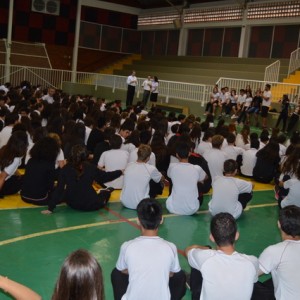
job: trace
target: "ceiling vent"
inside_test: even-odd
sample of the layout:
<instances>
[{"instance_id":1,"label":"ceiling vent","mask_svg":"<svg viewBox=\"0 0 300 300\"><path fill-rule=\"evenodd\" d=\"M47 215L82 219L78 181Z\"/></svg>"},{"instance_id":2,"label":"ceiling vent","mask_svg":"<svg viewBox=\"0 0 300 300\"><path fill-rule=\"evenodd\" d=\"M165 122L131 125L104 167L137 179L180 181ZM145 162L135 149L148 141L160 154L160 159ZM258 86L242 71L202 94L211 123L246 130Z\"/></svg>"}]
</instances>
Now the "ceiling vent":
<instances>
[{"instance_id":1,"label":"ceiling vent","mask_svg":"<svg viewBox=\"0 0 300 300\"><path fill-rule=\"evenodd\" d=\"M60 1L58 0L32 0L32 3L31 10L35 12L45 13L46 14L59 15L60 9Z\"/></svg>"}]
</instances>

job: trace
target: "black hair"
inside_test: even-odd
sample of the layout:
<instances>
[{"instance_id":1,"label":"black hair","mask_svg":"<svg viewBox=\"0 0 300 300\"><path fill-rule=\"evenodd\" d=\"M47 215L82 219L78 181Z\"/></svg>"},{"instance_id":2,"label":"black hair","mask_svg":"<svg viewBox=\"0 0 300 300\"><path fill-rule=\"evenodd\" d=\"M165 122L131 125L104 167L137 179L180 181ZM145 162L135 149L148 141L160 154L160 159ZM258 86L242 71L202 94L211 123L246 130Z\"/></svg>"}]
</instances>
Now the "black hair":
<instances>
[{"instance_id":1,"label":"black hair","mask_svg":"<svg viewBox=\"0 0 300 300\"><path fill-rule=\"evenodd\" d=\"M156 200L151 198L145 198L138 204L137 208L137 212L138 218L143 228L150 230L154 230L158 228L161 222L162 218L162 207L160 203Z\"/></svg>"},{"instance_id":2,"label":"black hair","mask_svg":"<svg viewBox=\"0 0 300 300\"><path fill-rule=\"evenodd\" d=\"M109 143L111 147L111 149L120 149L120 148L122 144L122 140L121 136L120 136L116 134L115 134L111 136L109 140Z\"/></svg>"},{"instance_id":3,"label":"black hair","mask_svg":"<svg viewBox=\"0 0 300 300\"><path fill-rule=\"evenodd\" d=\"M293 237L300 236L300 208L294 205L289 205L291 206L287 206L281 210L280 209L279 216L279 221L282 231L289 235Z\"/></svg>"},{"instance_id":4,"label":"black hair","mask_svg":"<svg viewBox=\"0 0 300 300\"><path fill-rule=\"evenodd\" d=\"M227 174L231 174L235 172L236 169L237 171L238 165L236 161L232 159L227 159L229 160L225 160L224 165L224 173Z\"/></svg>"},{"instance_id":5,"label":"black hair","mask_svg":"<svg viewBox=\"0 0 300 300\"><path fill-rule=\"evenodd\" d=\"M237 231L237 226L236 222L234 218L231 214L227 213L219 213L212 218L210 226L210 230L213 237L215 241L218 246L225 246L232 245L234 244Z\"/></svg>"},{"instance_id":6,"label":"black hair","mask_svg":"<svg viewBox=\"0 0 300 300\"><path fill-rule=\"evenodd\" d=\"M31 157L38 160L43 160L51 162L55 162L60 149L60 148L57 142L54 138L48 137L44 137L35 143L30 152Z\"/></svg>"},{"instance_id":7,"label":"black hair","mask_svg":"<svg viewBox=\"0 0 300 300\"><path fill-rule=\"evenodd\" d=\"M235 143L236 137L234 133L228 133L227 137L226 138L227 142L230 144L231 144Z\"/></svg>"},{"instance_id":8,"label":"black hair","mask_svg":"<svg viewBox=\"0 0 300 300\"><path fill-rule=\"evenodd\" d=\"M250 142L250 148L260 149L259 148L260 144L258 139L251 139Z\"/></svg>"},{"instance_id":9,"label":"black hair","mask_svg":"<svg viewBox=\"0 0 300 300\"><path fill-rule=\"evenodd\" d=\"M191 149L187 143L183 142L178 142L177 144L176 142L175 149L176 153L180 159L187 159L189 155Z\"/></svg>"}]
</instances>

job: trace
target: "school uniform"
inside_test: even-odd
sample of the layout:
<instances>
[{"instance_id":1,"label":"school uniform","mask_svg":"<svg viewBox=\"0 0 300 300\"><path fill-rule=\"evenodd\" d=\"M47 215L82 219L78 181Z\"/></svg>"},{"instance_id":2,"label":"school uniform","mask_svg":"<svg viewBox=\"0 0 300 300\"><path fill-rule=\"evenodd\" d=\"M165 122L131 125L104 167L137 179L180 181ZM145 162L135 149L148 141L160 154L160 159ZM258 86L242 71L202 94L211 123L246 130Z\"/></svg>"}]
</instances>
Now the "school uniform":
<instances>
[{"instance_id":1,"label":"school uniform","mask_svg":"<svg viewBox=\"0 0 300 300\"><path fill-rule=\"evenodd\" d=\"M205 180L206 174L203 169L199 166L188 163L183 163L179 162L170 164L167 174L172 181L172 191L166 202L166 206L169 212L172 213L182 215L191 215L198 211L200 206L198 189L197 186L197 182Z\"/></svg>"},{"instance_id":2,"label":"school uniform","mask_svg":"<svg viewBox=\"0 0 300 300\"><path fill-rule=\"evenodd\" d=\"M198 249L191 249L188 253L187 258L191 267L201 272L202 277L200 281L200 288L202 284L202 289L196 292L200 293L200 300L218 300L222 299L239 300L250 300L253 289L253 284L258 280L258 260L256 257L234 252L230 255L225 254L222 250ZM191 285L193 279L191 275Z\"/></svg>"},{"instance_id":3,"label":"school uniform","mask_svg":"<svg viewBox=\"0 0 300 300\"><path fill-rule=\"evenodd\" d=\"M230 213L235 219L239 218L243 210L252 197L252 183L247 181L232 177L222 176L217 176L213 182L212 186L213 190L212 198L208 205L210 213L214 216L215 215L222 212Z\"/></svg>"},{"instance_id":4,"label":"school uniform","mask_svg":"<svg viewBox=\"0 0 300 300\"><path fill-rule=\"evenodd\" d=\"M106 172L107 171L124 170L128 164L129 154L126 150L116 149L112 149L102 153L102 155L101 155L98 163L98 167L101 168L105 167ZM115 189L122 189L123 187L123 180L124 176L123 175L112 181L106 183L106 186L111 187Z\"/></svg>"},{"instance_id":5,"label":"school uniform","mask_svg":"<svg viewBox=\"0 0 300 300\"><path fill-rule=\"evenodd\" d=\"M212 178L212 182L213 182L215 177L218 176L222 176L223 174L224 163L228 158L227 159L227 154L221 151L220 149L212 148L209 152L207 149L203 155L206 160L207 161L210 172Z\"/></svg>"},{"instance_id":6,"label":"school uniform","mask_svg":"<svg viewBox=\"0 0 300 300\"><path fill-rule=\"evenodd\" d=\"M145 198L149 198L150 187L149 183L151 179L157 183L161 180L162 174L157 170L155 166L140 162L133 162L128 164L124 172L124 183L120 198L121 201L124 206L131 209L135 209L141 200Z\"/></svg>"},{"instance_id":7,"label":"school uniform","mask_svg":"<svg viewBox=\"0 0 300 300\"><path fill-rule=\"evenodd\" d=\"M181 299L185 293L185 283L182 279L185 277L180 267L176 247L175 245L157 236L141 236L126 242L121 247L119 257L115 269L112 274L112 282L114 290L115 299L129 300L133 299L154 300L170 300L171 296L169 285L174 278L170 276L170 272L176 274L180 274L181 279L175 287L179 293L176 297L172 297L172 299ZM122 270L128 270L129 276L120 274ZM124 281L128 280L128 285ZM122 295L122 289L124 292L123 297Z\"/></svg>"},{"instance_id":8,"label":"school uniform","mask_svg":"<svg viewBox=\"0 0 300 300\"><path fill-rule=\"evenodd\" d=\"M274 291L276 300L300 300L300 286L299 282L300 274L300 262L299 258L300 248L300 241L286 240L281 242L274 245L269 246L262 252L259 258L259 267L262 272L266 274L271 273L274 286Z\"/></svg>"}]
</instances>

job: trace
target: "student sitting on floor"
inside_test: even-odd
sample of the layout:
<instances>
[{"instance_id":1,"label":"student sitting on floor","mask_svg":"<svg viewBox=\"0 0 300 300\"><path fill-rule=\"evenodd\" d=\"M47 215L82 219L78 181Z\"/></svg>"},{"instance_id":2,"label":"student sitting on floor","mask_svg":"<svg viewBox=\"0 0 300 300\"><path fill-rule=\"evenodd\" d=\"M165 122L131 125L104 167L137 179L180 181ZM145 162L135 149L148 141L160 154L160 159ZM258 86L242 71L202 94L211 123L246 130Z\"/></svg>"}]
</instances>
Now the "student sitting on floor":
<instances>
[{"instance_id":1,"label":"student sitting on floor","mask_svg":"<svg viewBox=\"0 0 300 300\"><path fill-rule=\"evenodd\" d=\"M135 209L140 201L145 198L151 197L154 198L158 194L162 193L162 187L160 183L164 180L164 176L159 172L155 166L148 164L150 157L151 153L151 146L143 144L139 146L137 154L138 157L136 162L129 163L126 168L124 172L124 185L122 190L120 199L123 205L128 208Z\"/></svg>"},{"instance_id":2,"label":"student sitting on floor","mask_svg":"<svg viewBox=\"0 0 300 300\"><path fill-rule=\"evenodd\" d=\"M128 163L129 158L129 154L128 151L120 149L122 144L122 137L116 134L111 136L109 141L111 148L110 150L103 152L99 159L98 166L99 169L103 168L107 171L124 170L126 167ZM115 189L122 189L123 187L123 179L124 179L123 175L119 177L112 181L107 183L107 186L113 187Z\"/></svg>"},{"instance_id":3,"label":"student sitting on floor","mask_svg":"<svg viewBox=\"0 0 300 300\"><path fill-rule=\"evenodd\" d=\"M241 179L235 178L237 171L238 166L235 160L229 159L224 162L224 176L217 176L213 182L212 186L213 190L212 198L209 204L209 210L212 215L215 215L221 212L226 212L231 214L235 219L239 218L246 206L248 202L252 199L252 195L253 183Z\"/></svg>"},{"instance_id":4,"label":"student sitting on floor","mask_svg":"<svg viewBox=\"0 0 300 300\"><path fill-rule=\"evenodd\" d=\"M224 161L228 158L226 153L224 153L221 149L224 139L224 137L220 135L214 135L212 139L212 149L208 150L207 149L203 155L206 160L207 161L210 172L212 178L212 182L213 182L216 176L222 176L223 174L223 169Z\"/></svg>"},{"instance_id":5,"label":"student sitting on floor","mask_svg":"<svg viewBox=\"0 0 300 300\"><path fill-rule=\"evenodd\" d=\"M55 286L54 292L51 299L56 300L104 300L104 288L102 271L101 267L97 261L87 250L80 249L71 253L65 260L61 269L60 274Z\"/></svg>"},{"instance_id":6,"label":"student sitting on floor","mask_svg":"<svg viewBox=\"0 0 300 300\"><path fill-rule=\"evenodd\" d=\"M92 185L94 181L100 184L104 184L104 183L115 179L122 175L122 170L116 170L111 172L107 172L100 170L93 164L87 161L88 155L86 147L82 145L76 145L71 148L70 158L68 162L61 171L57 186L54 191L48 206L48 210L42 211L43 214L51 214L58 203L65 201L67 205L74 209L84 211L93 211L104 207L108 201L113 188L108 188L97 193Z\"/></svg>"},{"instance_id":7,"label":"student sitting on floor","mask_svg":"<svg viewBox=\"0 0 300 300\"><path fill-rule=\"evenodd\" d=\"M21 196L22 200L28 203L39 205L48 205L52 193L54 188L54 182L56 177L55 170L55 164L57 156L59 152L60 148L57 142L54 138L49 137L45 137L40 140L36 142L30 151L30 155L31 157L25 167L25 173L23 177L23 182L21 192Z\"/></svg>"},{"instance_id":8,"label":"student sitting on floor","mask_svg":"<svg viewBox=\"0 0 300 300\"><path fill-rule=\"evenodd\" d=\"M166 202L166 206L169 212L181 215L191 215L198 211L200 204L199 193L202 197L202 191L199 191L198 188L197 183L202 181L206 178L206 174L202 168L197 165L193 165L188 162L188 158L190 153L190 148L188 144L183 142L178 142L176 145L176 156L180 161L177 163L171 163L168 170L168 176L172 182L172 191Z\"/></svg>"},{"instance_id":9,"label":"student sitting on floor","mask_svg":"<svg viewBox=\"0 0 300 300\"><path fill-rule=\"evenodd\" d=\"M281 208L283 208L289 205L294 205L300 207L300 164L298 161L298 165L293 177L285 181L281 181L279 182L279 186L285 188L283 189L288 190L288 191L287 195L286 195L281 202L279 199L279 204Z\"/></svg>"},{"instance_id":10,"label":"student sitting on floor","mask_svg":"<svg viewBox=\"0 0 300 300\"><path fill-rule=\"evenodd\" d=\"M122 244L116 267L112 272L111 277L115 300L126 299L161 300L177 300L182 299L185 294L185 274L181 269L179 263L176 246L158 236L158 229L163 220L162 215L162 207L155 199L144 199L138 204L137 209L138 220L141 230L141 236Z\"/></svg>"},{"instance_id":11,"label":"student sitting on floor","mask_svg":"<svg viewBox=\"0 0 300 300\"><path fill-rule=\"evenodd\" d=\"M26 132L22 131L15 131L8 140L7 144L0 149L0 198L4 198L2 196L15 194L20 191L22 184L23 176L19 173L18 168L21 165L23 156L25 156L27 150L28 144L28 138Z\"/></svg>"},{"instance_id":12,"label":"student sitting on floor","mask_svg":"<svg viewBox=\"0 0 300 300\"><path fill-rule=\"evenodd\" d=\"M242 164L240 168L241 175L245 177L249 177L252 178L253 174L253 170L255 166L256 162L257 159L256 154L259 148L259 141L257 137L255 138L256 137L251 138L250 136L250 149L244 151L242 158Z\"/></svg>"},{"instance_id":13,"label":"student sitting on floor","mask_svg":"<svg viewBox=\"0 0 300 300\"><path fill-rule=\"evenodd\" d=\"M194 245L186 248L185 252L191 267L190 286L192 294L192 300L202 300L206 299L213 300L225 299L236 300L250 300L253 289L253 284L257 281L258 271L258 258L239 253L235 251L235 241L239 239L239 234L236 222L232 215L225 213L220 213L212 218L210 228L210 240L218 245L215 251L208 246L202 246Z\"/></svg>"},{"instance_id":14,"label":"student sitting on floor","mask_svg":"<svg viewBox=\"0 0 300 300\"><path fill-rule=\"evenodd\" d=\"M253 296L252 300L266 300L270 299L283 300L300 300L300 286L299 282L300 274L300 262L299 258L300 248L300 208L295 206L288 206L280 210L278 225L281 233L282 241L274 245L267 247L262 253L259 258L259 263L260 275L272 273L272 278L262 283L255 284Z\"/></svg>"},{"instance_id":15,"label":"student sitting on floor","mask_svg":"<svg viewBox=\"0 0 300 300\"><path fill-rule=\"evenodd\" d=\"M279 144L274 141L270 141L261 149L256 153L257 160L255 166L253 170L253 176L254 180L255 180L262 183L270 183L278 174L279 165L280 161L279 150Z\"/></svg>"}]
</instances>

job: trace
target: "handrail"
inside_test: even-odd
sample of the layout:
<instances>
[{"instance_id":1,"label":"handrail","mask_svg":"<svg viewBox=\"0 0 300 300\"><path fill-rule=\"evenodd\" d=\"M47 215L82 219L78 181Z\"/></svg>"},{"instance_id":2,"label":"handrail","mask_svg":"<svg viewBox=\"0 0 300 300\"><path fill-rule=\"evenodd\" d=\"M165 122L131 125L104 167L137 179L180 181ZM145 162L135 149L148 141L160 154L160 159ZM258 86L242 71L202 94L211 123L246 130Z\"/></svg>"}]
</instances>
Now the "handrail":
<instances>
[{"instance_id":1,"label":"handrail","mask_svg":"<svg viewBox=\"0 0 300 300\"><path fill-rule=\"evenodd\" d=\"M265 68L264 81L267 82L278 82L279 78L280 66L280 60L278 60L273 63Z\"/></svg>"},{"instance_id":2,"label":"handrail","mask_svg":"<svg viewBox=\"0 0 300 300\"><path fill-rule=\"evenodd\" d=\"M255 95L255 91L259 89L263 90L266 83L271 84L272 100L276 102L281 99L284 94L287 94L291 102L295 104L299 104L300 88L300 84L285 83L268 81L258 81L245 79L227 78L222 77L218 80L217 84L222 87L223 86L227 86L230 88L234 88L237 90L244 88L248 85L252 88L253 97Z\"/></svg>"},{"instance_id":3,"label":"handrail","mask_svg":"<svg viewBox=\"0 0 300 300\"><path fill-rule=\"evenodd\" d=\"M63 82L71 81L72 73L71 71L65 70L41 68L10 65L10 80L13 85L18 85L22 80L27 80L35 85L40 84L57 88L62 88ZM164 98L164 102L168 102L170 98L196 102L203 106L209 97L209 95L212 91L213 87L212 85L196 84L172 81L160 80L159 85L159 97L160 99ZM99 86L111 88L113 93L116 89L127 90L126 76L121 76L97 73L77 72L76 75L76 83L91 85L95 85L95 90ZM142 84L144 80L143 78L138 78L137 97L143 92ZM5 79L5 65L0 65L0 83Z\"/></svg>"},{"instance_id":4,"label":"handrail","mask_svg":"<svg viewBox=\"0 0 300 300\"><path fill-rule=\"evenodd\" d=\"M299 48L295 50L290 54L289 68L288 71L288 76L294 72L298 69L300 68L300 48Z\"/></svg>"}]
</instances>

